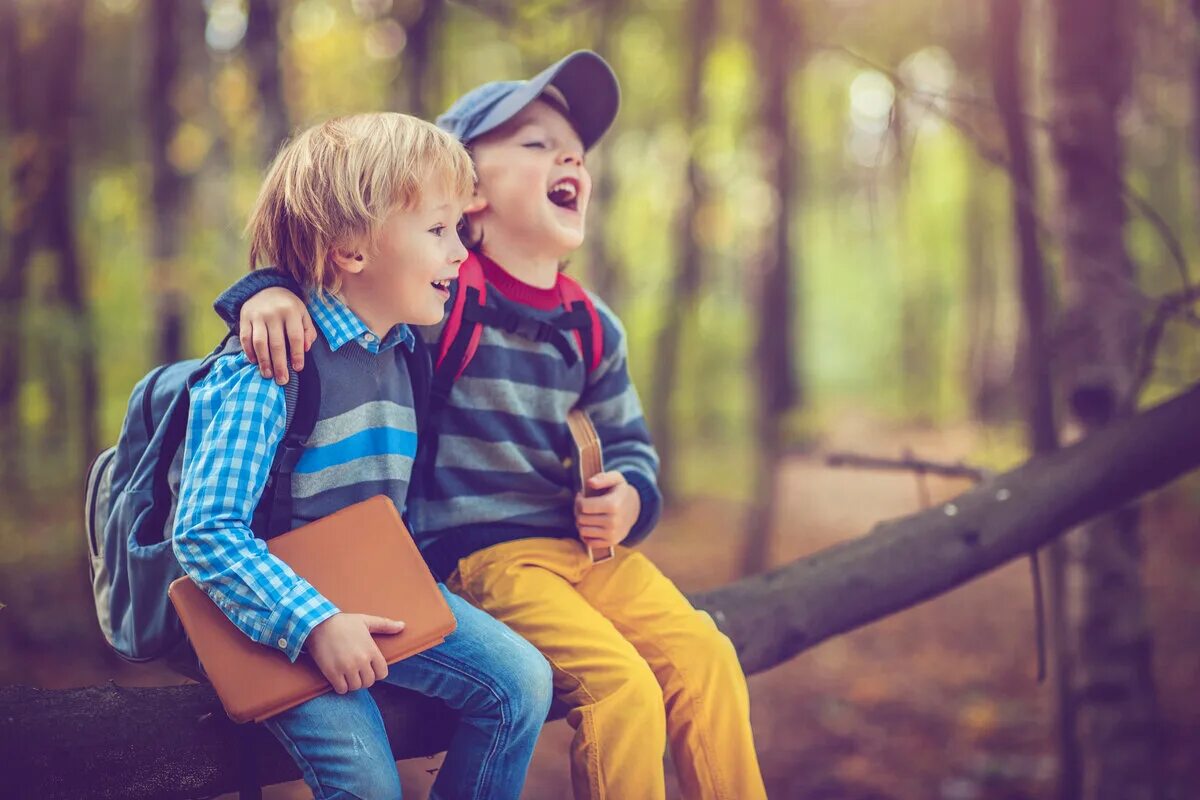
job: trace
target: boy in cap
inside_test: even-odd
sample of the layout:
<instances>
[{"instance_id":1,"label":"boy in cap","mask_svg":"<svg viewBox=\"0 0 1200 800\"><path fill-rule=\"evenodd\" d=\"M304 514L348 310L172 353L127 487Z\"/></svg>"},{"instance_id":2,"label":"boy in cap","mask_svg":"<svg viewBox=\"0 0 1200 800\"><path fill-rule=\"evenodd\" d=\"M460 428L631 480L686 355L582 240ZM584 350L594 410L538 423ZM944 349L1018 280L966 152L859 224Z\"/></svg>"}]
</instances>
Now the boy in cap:
<instances>
[{"instance_id":1,"label":"boy in cap","mask_svg":"<svg viewBox=\"0 0 1200 800\"><path fill-rule=\"evenodd\" d=\"M447 323L420 331L439 351L433 403L440 406L436 442L418 456L424 466L411 508L413 532L435 574L446 576L449 587L515 629L546 655L575 733L570 757L576 798L656 798L665 795L662 753L670 745L685 797L746 799L765 796L751 733L746 681L731 641L633 546L647 536L660 514L661 497L656 484L658 462L627 367L625 330L610 309L560 271L561 262L582 245L591 186L584 155L612 124L620 101L617 81L608 65L595 53L580 50L527 81L490 82L465 94L437 121L473 153L478 182L464 218L468 248ZM287 370L283 344L290 338L294 366L301 366L306 335L303 308L286 292L274 287L240 307L241 334L249 349L255 346L264 375ZM607 471L590 479L586 493L574 491L568 464L567 413L578 406L589 413L601 438ZM286 286L286 280L265 273L237 285L217 302L218 311L231 323L239 318L239 303L266 286ZM614 557L594 563L588 552L614 547Z\"/></svg>"}]
</instances>

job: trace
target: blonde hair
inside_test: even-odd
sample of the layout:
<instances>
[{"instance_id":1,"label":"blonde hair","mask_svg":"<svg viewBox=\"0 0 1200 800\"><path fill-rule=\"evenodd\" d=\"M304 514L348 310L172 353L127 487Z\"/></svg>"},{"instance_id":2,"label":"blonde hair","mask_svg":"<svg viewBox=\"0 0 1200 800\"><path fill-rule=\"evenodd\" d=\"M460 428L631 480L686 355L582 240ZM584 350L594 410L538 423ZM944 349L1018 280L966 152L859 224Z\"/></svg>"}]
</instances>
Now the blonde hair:
<instances>
[{"instance_id":1,"label":"blonde hair","mask_svg":"<svg viewBox=\"0 0 1200 800\"><path fill-rule=\"evenodd\" d=\"M464 200L473 191L475 176L470 156L455 138L428 122L400 113L369 113L332 119L301 132L284 146L271 165L247 225L250 269L273 266L283 270L308 289L338 292L341 277L329 262L330 251L337 246L373 248L380 224L394 208L415 209L428 189L439 189Z\"/></svg>"}]
</instances>

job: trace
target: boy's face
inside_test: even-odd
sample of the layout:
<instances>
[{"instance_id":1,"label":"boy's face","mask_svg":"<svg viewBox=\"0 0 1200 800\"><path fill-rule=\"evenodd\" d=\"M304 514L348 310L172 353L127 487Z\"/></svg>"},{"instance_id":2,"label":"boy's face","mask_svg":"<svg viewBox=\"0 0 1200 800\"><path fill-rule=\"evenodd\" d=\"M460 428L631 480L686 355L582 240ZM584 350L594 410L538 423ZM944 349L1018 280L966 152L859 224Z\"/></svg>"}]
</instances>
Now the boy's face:
<instances>
[{"instance_id":1,"label":"boy's face","mask_svg":"<svg viewBox=\"0 0 1200 800\"><path fill-rule=\"evenodd\" d=\"M377 234L375 250L362 250L363 260L339 258L339 264L349 272L343 284L347 302L370 324L361 310L388 327L398 323L421 325L435 324L442 319L450 281L457 277L459 264L466 258L467 253L456 231L456 223L463 213L464 199L430 189L416 208L394 208L384 220Z\"/></svg>"},{"instance_id":2,"label":"boy's face","mask_svg":"<svg viewBox=\"0 0 1200 800\"><path fill-rule=\"evenodd\" d=\"M591 180L584 163L584 151L580 138L566 118L546 102L539 100L532 103L500 129L479 139L472 146L478 180L476 197L469 208L473 221L482 227L485 243L503 241L512 248L539 256L562 258L582 245L585 232L585 217L591 190Z\"/></svg>"}]
</instances>

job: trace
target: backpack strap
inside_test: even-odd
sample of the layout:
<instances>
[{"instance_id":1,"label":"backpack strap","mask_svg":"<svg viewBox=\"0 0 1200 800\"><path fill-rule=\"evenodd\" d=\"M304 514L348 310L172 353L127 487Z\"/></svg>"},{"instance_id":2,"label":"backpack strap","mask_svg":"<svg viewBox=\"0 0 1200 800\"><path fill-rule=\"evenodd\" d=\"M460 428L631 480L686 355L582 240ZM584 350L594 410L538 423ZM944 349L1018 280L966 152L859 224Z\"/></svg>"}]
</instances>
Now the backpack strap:
<instances>
[{"instance_id":1,"label":"backpack strap","mask_svg":"<svg viewBox=\"0 0 1200 800\"><path fill-rule=\"evenodd\" d=\"M573 279L561 271L557 277L556 288L567 313L559 318L570 317L575 338L584 359L585 368L589 374L598 368L603 356L603 329L597 309L587 292Z\"/></svg>"},{"instance_id":2,"label":"backpack strap","mask_svg":"<svg viewBox=\"0 0 1200 800\"><path fill-rule=\"evenodd\" d=\"M414 344L412 350L400 344L395 348L401 351L401 355L407 366L412 388L416 428L419 436L429 416L429 398L432 379L432 367L431 356L428 346L420 334L413 330Z\"/></svg>"},{"instance_id":3,"label":"backpack strap","mask_svg":"<svg viewBox=\"0 0 1200 800\"><path fill-rule=\"evenodd\" d=\"M477 330L486 325L512 333L534 342L547 342L556 348L568 366L573 366L579 359L562 331L572 326L563 323L564 318L573 316L568 313L550 321L543 321L529 317L509 308L498 308L483 306L468 306L463 313L463 319L476 325Z\"/></svg>"},{"instance_id":4,"label":"backpack strap","mask_svg":"<svg viewBox=\"0 0 1200 800\"><path fill-rule=\"evenodd\" d=\"M234 333L229 333L188 377L185 388L174 400L161 423L164 427L159 457L155 465L152 483L153 500L149 512L153 517L144 524L137 527L138 545L149 546L167 539L166 524L169 516L174 509L173 493L170 482L170 473L176 453L181 451L185 441L190 410L190 389L211 371L213 365L220 356L240 351L240 343ZM143 540L152 536L160 537L155 540ZM148 386L146 391L152 391L154 386Z\"/></svg>"},{"instance_id":5,"label":"backpack strap","mask_svg":"<svg viewBox=\"0 0 1200 800\"><path fill-rule=\"evenodd\" d=\"M439 338L439 351L434 367L435 374L444 370L454 369L452 380L460 376L477 348L481 334L479 327L471 324L464 325L464 312L467 307L486 306L487 286L481 263L475 254L471 253L459 268L455 297Z\"/></svg>"},{"instance_id":6,"label":"backpack strap","mask_svg":"<svg viewBox=\"0 0 1200 800\"><path fill-rule=\"evenodd\" d=\"M286 413L284 438L277 447L270 469L266 486L254 513L251 527L257 537L269 540L291 529L293 504L292 483L293 474L315 425L319 411L321 391L319 374L314 359L310 359L304 370L297 373L289 368L290 380L284 388Z\"/></svg>"},{"instance_id":7,"label":"backpack strap","mask_svg":"<svg viewBox=\"0 0 1200 800\"><path fill-rule=\"evenodd\" d=\"M588 373L598 368L603 355L603 327L592 299L575 280L560 271L555 287L565 312L552 320L544 321L523 315L512 309L500 309L487 306L487 284L479 257L472 252L460 267L455 297L440 336L434 375L432 409L434 413L446 402L453 384L463 373L477 350L484 325L499 328L537 342L549 342L556 348L570 367L578 360L575 352L563 338L560 331L572 331Z\"/></svg>"},{"instance_id":8,"label":"backpack strap","mask_svg":"<svg viewBox=\"0 0 1200 800\"><path fill-rule=\"evenodd\" d=\"M454 382L462 374L478 347L482 331L482 326L465 318L467 308L483 307L486 303L487 287L482 268L477 256L472 252L460 266L453 303L439 337L438 354L433 364L428 406L428 416L434 420L447 401Z\"/></svg>"}]
</instances>

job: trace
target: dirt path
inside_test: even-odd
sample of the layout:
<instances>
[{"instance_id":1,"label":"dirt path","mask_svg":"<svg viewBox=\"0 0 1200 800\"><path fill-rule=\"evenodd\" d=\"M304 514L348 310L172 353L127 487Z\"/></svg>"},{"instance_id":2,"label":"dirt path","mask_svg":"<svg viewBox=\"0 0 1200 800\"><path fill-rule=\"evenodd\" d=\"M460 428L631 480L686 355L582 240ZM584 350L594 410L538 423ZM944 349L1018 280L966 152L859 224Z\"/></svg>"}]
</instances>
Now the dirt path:
<instances>
[{"instance_id":1,"label":"dirt path","mask_svg":"<svg viewBox=\"0 0 1200 800\"><path fill-rule=\"evenodd\" d=\"M1052 796L1055 767L1051 737L1050 686L1036 683L1033 601L1028 562L1021 559L935 600L819 646L784 665L751 679L752 717L761 761L771 797L813 800L1011 800ZM1200 786L1200 769L1195 758L1200 741L1200 625L1195 624L1200 607L1200 525L1183 504L1187 492L1152 501L1146 525L1148 536L1147 579L1159 631L1156 662L1161 696L1168 716L1173 782L1182 799L1184 786ZM918 509L918 488L912 476L827 469L817 458L790 461L781 477L785 489L773 555L781 564L868 531L875 522ZM740 543L740 509L729 503L699 500L665 522L644 548L686 591L706 588L732 580ZM906 445L930 459L957 460L976 448L976 434L969 430L882 432L867 421L848 419L831 440L829 448L898 455ZM543 735L527 786L527 798L568 798L566 754L571 731L558 722ZM966 489L962 481L928 480L933 503Z\"/></svg>"}]
</instances>

